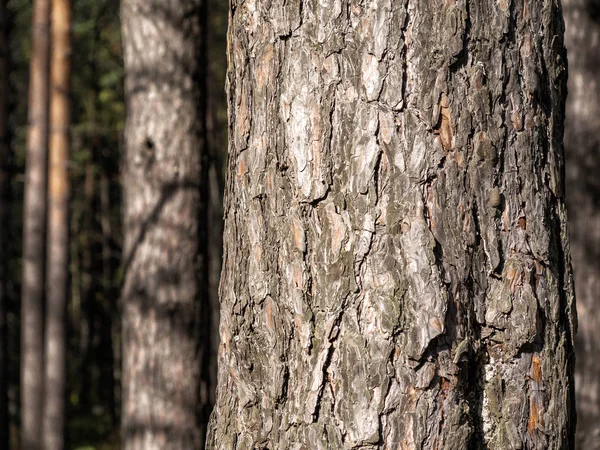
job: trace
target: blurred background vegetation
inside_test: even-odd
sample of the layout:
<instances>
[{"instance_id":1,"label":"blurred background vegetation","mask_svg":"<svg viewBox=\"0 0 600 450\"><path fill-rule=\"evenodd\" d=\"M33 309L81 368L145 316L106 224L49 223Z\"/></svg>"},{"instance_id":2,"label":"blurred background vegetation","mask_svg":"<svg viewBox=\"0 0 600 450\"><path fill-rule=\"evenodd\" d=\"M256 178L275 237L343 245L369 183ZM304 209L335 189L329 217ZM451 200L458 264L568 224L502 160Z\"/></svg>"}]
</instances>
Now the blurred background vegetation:
<instances>
[{"instance_id":1,"label":"blurred background vegetation","mask_svg":"<svg viewBox=\"0 0 600 450\"><path fill-rule=\"evenodd\" d=\"M69 170L72 188L70 229L71 237L70 260L70 296L68 312L67 448L83 450L107 450L120 448L120 330L119 295L122 279L120 266L122 241L121 224L120 158L122 153L125 112L123 85L123 67L118 0L78 0L73 2L72 50L72 146ZM20 400L19 385L20 361L20 315L23 197L27 126L27 106L31 37L32 0L9 0L9 23L11 90L9 122L11 146L10 164L11 184L9 251L11 261L8 290L9 364L10 375L9 406L11 421L11 449L19 449ZM208 4L207 27L207 129L212 163L222 180L227 141L225 93L227 6L226 1L213 1Z\"/></svg>"}]
</instances>

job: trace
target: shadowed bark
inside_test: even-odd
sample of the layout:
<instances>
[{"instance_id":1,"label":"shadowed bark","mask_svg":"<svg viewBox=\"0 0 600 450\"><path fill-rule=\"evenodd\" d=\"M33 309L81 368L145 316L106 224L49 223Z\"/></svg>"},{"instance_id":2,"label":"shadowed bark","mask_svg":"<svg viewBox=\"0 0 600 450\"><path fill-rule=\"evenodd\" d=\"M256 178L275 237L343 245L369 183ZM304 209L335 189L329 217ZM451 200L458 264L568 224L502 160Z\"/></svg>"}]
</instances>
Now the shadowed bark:
<instances>
[{"instance_id":1,"label":"shadowed bark","mask_svg":"<svg viewBox=\"0 0 600 450\"><path fill-rule=\"evenodd\" d=\"M574 440L573 343L576 319L564 197L563 128L567 76L561 11L558 1L380 0L274 0L270 2L230 0L229 81L230 146L225 201L224 267L221 284L221 338L217 403L209 426L208 449L550 449L572 449Z\"/></svg>"},{"instance_id":2,"label":"shadowed bark","mask_svg":"<svg viewBox=\"0 0 600 450\"><path fill-rule=\"evenodd\" d=\"M45 333L45 396L43 426L43 450L64 450L66 378L66 316L68 288L69 228L69 177L68 170L70 142L69 128L70 124L70 60L71 46L70 41L71 7L70 0L52 0L52 36L49 157L47 268L47 299Z\"/></svg>"},{"instance_id":3,"label":"shadowed bark","mask_svg":"<svg viewBox=\"0 0 600 450\"><path fill-rule=\"evenodd\" d=\"M29 126L27 140L27 151L24 211L23 270L21 310L21 431L22 445L24 450L38 450L42 448L42 433L44 366L44 314L45 246L47 178L49 51L50 36L49 29L50 0L35 0L33 4L32 45L30 68L29 97Z\"/></svg>"},{"instance_id":4,"label":"shadowed bark","mask_svg":"<svg viewBox=\"0 0 600 450\"><path fill-rule=\"evenodd\" d=\"M207 396L201 397L201 365L204 358L205 343L200 339L205 291L202 277L204 262L199 240L204 226L200 192L203 155L201 134L203 130L199 59L201 47L200 0L178 0L167 2L137 0L125 0L122 4L123 39L125 60L127 115L124 167L124 232L123 345L123 392L122 433L124 450L186 450L203 448L204 426L201 422Z\"/></svg>"}]
</instances>

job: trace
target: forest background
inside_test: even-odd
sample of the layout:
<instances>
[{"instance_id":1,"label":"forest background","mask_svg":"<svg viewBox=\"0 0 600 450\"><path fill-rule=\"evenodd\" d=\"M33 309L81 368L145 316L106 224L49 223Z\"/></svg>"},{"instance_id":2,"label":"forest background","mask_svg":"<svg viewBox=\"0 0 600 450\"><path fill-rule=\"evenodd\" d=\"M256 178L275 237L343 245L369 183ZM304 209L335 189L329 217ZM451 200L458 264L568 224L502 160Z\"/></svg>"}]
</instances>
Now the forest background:
<instances>
[{"instance_id":1,"label":"forest background","mask_svg":"<svg viewBox=\"0 0 600 450\"><path fill-rule=\"evenodd\" d=\"M79 0L73 3L71 161L69 167L72 190L70 228L70 298L68 310L67 430L66 440L70 449L119 449L121 339L119 294L122 282L121 181L120 173L125 115L123 83L124 77L118 0ZM563 8L566 25L566 41L569 53L569 94L566 134L567 183L573 263L575 272L579 320L577 363L578 444L581 449L600 449L600 316L597 304L600 291L600 179L597 175L600 157L600 0L563 0ZM10 429L11 448L18 449L20 414L19 408L21 257L23 226L23 197L27 127L27 104L31 39L31 0L9 0L6 22L9 39L8 58L10 71L8 155L4 155L10 179L8 221L7 325ZM220 231L220 209L227 145L227 115L224 89L226 68L227 2L222 0L208 1L205 36L206 114L207 131L206 140L212 170L214 221L210 226ZM218 318L216 291L219 255L213 255L211 294L213 334ZM219 249L218 239L212 242Z\"/></svg>"}]
</instances>

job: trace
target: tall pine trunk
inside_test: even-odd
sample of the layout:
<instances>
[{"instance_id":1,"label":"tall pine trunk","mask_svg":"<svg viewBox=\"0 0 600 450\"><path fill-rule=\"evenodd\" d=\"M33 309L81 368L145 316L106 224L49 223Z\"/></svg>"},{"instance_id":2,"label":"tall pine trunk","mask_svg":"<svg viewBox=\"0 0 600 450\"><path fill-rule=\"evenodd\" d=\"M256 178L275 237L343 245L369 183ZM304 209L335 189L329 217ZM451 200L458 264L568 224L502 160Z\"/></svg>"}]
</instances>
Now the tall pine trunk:
<instances>
[{"instance_id":1,"label":"tall pine trunk","mask_svg":"<svg viewBox=\"0 0 600 450\"><path fill-rule=\"evenodd\" d=\"M117 426L117 419L118 415L116 397L117 381L115 375L115 354L114 350L115 332L115 320L118 316L117 309L116 295L113 283L115 277L114 268L119 266L113 262L111 242L113 238L113 232L111 224L111 207L110 190L111 186L110 175L110 163L109 152L102 148L102 165L100 179L100 195L102 243L102 286L104 310L102 325L103 329L103 335L101 341L101 351L105 358L104 364L101 368L100 378L99 382L105 392L102 398L106 402L113 425Z\"/></svg>"},{"instance_id":2,"label":"tall pine trunk","mask_svg":"<svg viewBox=\"0 0 600 450\"><path fill-rule=\"evenodd\" d=\"M142 0L125 0L122 4L123 45L125 58L127 115L124 167L124 286L122 294L123 308L123 388L122 433L124 450L177 449L185 450L201 448L203 439L201 387L200 375L204 348L200 341L201 307L205 294L201 277L202 261L199 240L201 228L201 198L202 124L199 79L199 57L201 37L200 0L177 0L159 3Z\"/></svg>"},{"instance_id":3,"label":"tall pine trunk","mask_svg":"<svg viewBox=\"0 0 600 450\"><path fill-rule=\"evenodd\" d=\"M44 322L45 238L46 220L48 120L49 65L49 45L50 41L49 28L50 0L33 0L32 44L29 89L29 124L27 144L24 210L23 274L22 281L21 322L21 433L23 450L38 450L42 448L42 432L44 368Z\"/></svg>"},{"instance_id":4,"label":"tall pine trunk","mask_svg":"<svg viewBox=\"0 0 600 450\"><path fill-rule=\"evenodd\" d=\"M85 234L81 248L81 317L79 322L80 352L79 373L81 378L79 401L83 409L91 409L93 400L92 395L94 390L95 382L93 361L94 345L96 338L96 328L94 320L98 315L98 307L96 297L98 286L93 276L94 268L94 242L93 237L96 230L94 229L96 180L94 165L94 155L96 148L92 145L92 159L86 165L84 183L84 199L82 226Z\"/></svg>"},{"instance_id":5,"label":"tall pine trunk","mask_svg":"<svg viewBox=\"0 0 600 450\"><path fill-rule=\"evenodd\" d=\"M225 205L225 251L221 295L221 340L217 404L209 428L208 449L218 449L571 449L574 441L573 343L576 320L564 198L563 129L566 70L561 11L558 0L428 0L230 1L229 74L230 147Z\"/></svg>"},{"instance_id":6,"label":"tall pine trunk","mask_svg":"<svg viewBox=\"0 0 600 450\"><path fill-rule=\"evenodd\" d=\"M576 378L578 419L577 440L578 448L589 450L600 450L600 360L597 356L600 352L600 311L598 307L598 295L600 287L600 181L596 172L600 166L600 81L598 74L600 70L600 0L563 0L566 26L565 41L569 54L569 93L565 134L565 150L567 162L567 197L570 215L572 248L580 324L577 340L577 355Z\"/></svg>"},{"instance_id":7,"label":"tall pine trunk","mask_svg":"<svg viewBox=\"0 0 600 450\"><path fill-rule=\"evenodd\" d=\"M9 188L9 154L10 150L9 141L8 116L9 106L9 34L8 30L9 24L8 19L7 0L0 0L0 448L8 450L10 438L10 419L8 405L9 375L8 368L8 326L7 322L8 300L7 291L9 256L8 252Z\"/></svg>"},{"instance_id":8,"label":"tall pine trunk","mask_svg":"<svg viewBox=\"0 0 600 450\"><path fill-rule=\"evenodd\" d=\"M64 450L66 375L66 316L68 289L69 229L69 178L68 171L70 140L69 130L70 124L70 101L69 96L71 47L70 42L71 9L70 0L52 0L52 41L51 74L49 162L47 256L47 299L45 333L45 396L43 426L44 450Z\"/></svg>"}]
</instances>

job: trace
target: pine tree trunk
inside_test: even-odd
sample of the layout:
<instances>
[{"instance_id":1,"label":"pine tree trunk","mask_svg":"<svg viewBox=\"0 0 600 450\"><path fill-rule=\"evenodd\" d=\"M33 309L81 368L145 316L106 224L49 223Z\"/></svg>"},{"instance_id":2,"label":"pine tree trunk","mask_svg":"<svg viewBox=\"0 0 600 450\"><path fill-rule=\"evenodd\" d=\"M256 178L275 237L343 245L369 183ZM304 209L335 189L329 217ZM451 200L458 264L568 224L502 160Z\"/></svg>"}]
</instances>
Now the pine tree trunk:
<instances>
[{"instance_id":1,"label":"pine tree trunk","mask_svg":"<svg viewBox=\"0 0 600 450\"><path fill-rule=\"evenodd\" d=\"M600 0L563 0L566 26L565 42L569 51L569 91L565 137L567 195L570 217L570 228L580 324L577 339L577 356L576 377L578 418L577 439L578 448L589 450L600 450L600 361L598 357L600 350L600 313L598 309L598 294L600 290L600 216L600 182L596 173L600 164L600 84L598 77L600 66Z\"/></svg>"},{"instance_id":2,"label":"pine tree trunk","mask_svg":"<svg viewBox=\"0 0 600 450\"><path fill-rule=\"evenodd\" d=\"M68 173L69 153L70 102L69 97L70 71L70 37L71 9L70 0L52 0L52 39L49 160L47 270L47 299L45 333L45 396L43 426L43 450L64 450L66 375L66 316L68 288L69 230L69 177Z\"/></svg>"},{"instance_id":3,"label":"pine tree trunk","mask_svg":"<svg viewBox=\"0 0 600 450\"><path fill-rule=\"evenodd\" d=\"M8 234L9 182L9 154L10 150L9 141L8 116L9 106L9 68L8 19L7 0L0 0L0 448L9 450L10 430L9 426L10 420L8 405L9 376L8 369L8 334L7 321L8 301L7 290L9 258L8 249L9 238Z\"/></svg>"},{"instance_id":4,"label":"pine tree trunk","mask_svg":"<svg viewBox=\"0 0 600 450\"><path fill-rule=\"evenodd\" d=\"M113 263L111 243L113 232L111 224L111 208L110 191L111 185L109 175L110 160L108 151L103 148L100 187L101 220L102 238L102 286L104 311L103 312L103 335L101 341L101 351L104 356L104 364L101 368L100 384L103 388L104 394L103 398L108 406L110 416L114 425L117 425L116 381L115 376L114 331L115 327L114 321L118 317L115 291L113 284L115 277L114 268L119 266Z\"/></svg>"},{"instance_id":5,"label":"pine tree trunk","mask_svg":"<svg viewBox=\"0 0 600 450\"><path fill-rule=\"evenodd\" d=\"M403 1L309 0L231 1L229 70L230 150L225 205L225 251L221 295L221 339L218 394L207 441L208 449L571 449L574 441L573 342L576 320L563 190L563 128L566 73L562 18L558 1L462 0Z\"/></svg>"},{"instance_id":6,"label":"pine tree trunk","mask_svg":"<svg viewBox=\"0 0 600 450\"><path fill-rule=\"evenodd\" d=\"M38 450L42 448L42 433L44 366L44 347L43 343L44 329L45 243L46 219L48 122L49 65L49 24L50 0L35 0L33 4L32 45L30 68L29 97L29 126L27 140L27 161L25 185L24 216L23 267L21 313L21 429L22 446L24 450Z\"/></svg>"},{"instance_id":7,"label":"pine tree trunk","mask_svg":"<svg viewBox=\"0 0 600 450\"><path fill-rule=\"evenodd\" d=\"M85 172L84 191L84 199L82 226L84 236L81 248L81 318L79 322L80 348L79 366L80 376L80 389L79 402L83 410L89 410L92 405L92 394L95 384L93 368L93 349L96 338L94 319L98 314L95 294L98 288L96 281L93 276L94 268L94 250L93 246L95 207L95 192L97 188L95 176L93 155L96 148L92 146L92 158L87 164Z\"/></svg>"},{"instance_id":8,"label":"pine tree trunk","mask_svg":"<svg viewBox=\"0 0 600 450\"><path fill-rule=\"evenodd\" d=\"M124 169L124 264L125 278L123 294L123 388L122 435L124 450L155 449L189 450L202 448L200 371L204 345L200 341L201 303L205 294L201 288L201 262L199 240L201 211L200 204L201 163L202 159L199 74L199 44L201 39L198 0L176 0L160 3L141 0L125 0L122 4L122 16L126 79L127 118Z\"/></svg>"}]
</instances>

